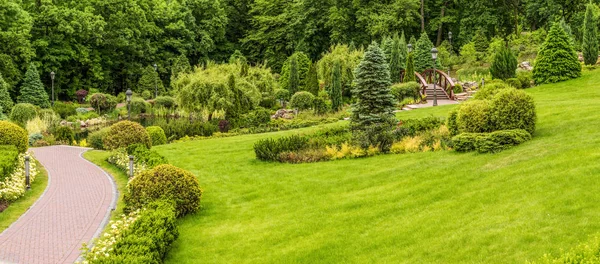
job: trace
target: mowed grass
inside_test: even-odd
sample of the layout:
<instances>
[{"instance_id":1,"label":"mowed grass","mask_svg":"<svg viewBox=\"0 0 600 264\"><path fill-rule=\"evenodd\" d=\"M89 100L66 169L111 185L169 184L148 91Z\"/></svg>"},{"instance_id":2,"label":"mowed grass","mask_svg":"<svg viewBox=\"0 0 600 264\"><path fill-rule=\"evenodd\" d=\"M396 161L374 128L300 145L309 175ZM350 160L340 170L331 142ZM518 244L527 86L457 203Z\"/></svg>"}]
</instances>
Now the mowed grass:
<instances>
[{"instance_id":1,"label":"mowed grass","mask_svg":"<svg viewBox=\"0 0 600 264\"><path fill-rule=\"evenodd\" d=\"M535 98L538 111L538 127L534 140L499 154L486 154L445 152L379 156L369 158L297 165L259 162L255 159L252 147L256 140L316 130L312 128L285 132L204 140L155 147L175 165L190 170L197 175L203 189L202 211L179 220L180 235L169 254L166 263L522 263L539 258L545 254L557 254L587 240L600 230L600 71L586 72L580 79L557 84L541 86L526 90ZM429 115L444 116L454 105L399 113L402 118L424 117Z\"/></svg>"}]
</instances>

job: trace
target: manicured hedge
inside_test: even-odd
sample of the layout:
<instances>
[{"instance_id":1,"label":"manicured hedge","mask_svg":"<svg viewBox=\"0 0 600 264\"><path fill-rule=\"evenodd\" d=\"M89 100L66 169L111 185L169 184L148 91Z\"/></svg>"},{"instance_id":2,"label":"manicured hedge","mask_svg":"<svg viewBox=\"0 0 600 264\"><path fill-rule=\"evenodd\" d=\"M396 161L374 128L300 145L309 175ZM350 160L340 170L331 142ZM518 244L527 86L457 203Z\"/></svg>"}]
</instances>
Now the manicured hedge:
<instances>
[{"instance_id":1,"label":"manicured hedge","mask_svg":"<svg viewBox=\"0 0 600 264\"><path fill-rule=\"evenodd\" d=\"M90 133L87 138L87 142L89 146L95 149L100 150L104 150L104 139L110 130L110 128L108 127L97 131Z\"/></svg>"},{"instance_id":2,"label":"manicured hedge","mask_svg":"<svg viewBox=\"0 0 600 264\"><path fill-rule=\"evenodd\" d=\"M9 122L5 121L0 121L0 145L12 145L16 147L19 153L23 153L27 151L28 147L28 135L26 130L19 126Z\"/></svg>"},{"instance_id":3,"label":"manicured hedge","mask_svg":"<svg viewBox=\"0 0 600 264\"><path fill-rule=\"evenodd\" d=\"M459 152L464 152L477 151L481 153L496 153L531 140L531 134L524 130L519 129L515 130L509 130L497 131L490 133L463 133L452 138L452 143L455 150Z\"/></svg>"},{"instance_id":4,"label":"manicured hedge","mask_svg":"<svg viewBox=\"0 0 600 264\"><path fill-rule=\"evenodd\" d=\"M167 139L166 135L164 131L161 127L157 126L152 126L145 128L148 133L150 137L152 142L152 146L156 146L165 144L167 143Z\"/></svg>"},{"instance_id":5,"label":"manicured hedge","mask_svg":"<svg viewBox=\"0 0 600 264\"><path fill-rule=\"evenodd\" d=\"M58 126L54 132L55 139L62 142L66 143L70 146L74 141L74 134L73 129L67 126Z\"/></svg>"},{"instance_id":6,"label":"manicured hedge","mask_svg":"<svg viewBox=\"0 0 600 264\"><path fill-rule=\"evenodd\" d=\"M532 134L534 133L537 119L534 101L532 97L523 91L513 89L509 89L501 92L494 96L491 102L491 117L494 130L523 129Z\"/></svg>"},{"instance_id":7,"label":"manicured hedge","mask_svg":"<svg viewBox=\"0 0 600 264\"><path fill-rule=\"evenodd\" d=\"M18 157L19 153L16 147L11 145L2 145L4 146L0 146L0 179L2 179L11 173L12 173L18 161Z\"/></svg>"},{"instance_id":8,"label":"manicured hedge","mask_svg":"<svg viewBox=\"0 0 600 264\"><path fill-rule=\"evenodd\" d=\"M264 161L276 161L279 159L279 155L284 152L291 152L300 150L308 147L309 139L301 136L293 135L293 136L278 138L280 139L266 139L258 141L254 146L254 148L257 159Z\"/></svg>"},{"instance_id":9,"label":"manicured hedge","mask_svg":"<svg viewBox=\"0 0 600 264\"><path fill-rule=\"evenodd\" d=\"M491 111L492 111L490 102L486 100L472 100L464 103L460 106L457 117L456 121L458 125L458 130L462 133L480 133L489 132L493 130L491 122Z\"/></svg>"},{"instance_id":10,"label":"manicured hedge","mask_svg":"<svg viewBox=\"0 0 600 264\"><path fill-rule=\"evenodd\" d=\"M111 150L119 148L124 148L137 143L146 145L149 148L151 148L152 144L150 137L144 127L137 123L129 121L121 121L111 126L110 129L104 139L104 148Z\"/></svg>"}]
</instances>

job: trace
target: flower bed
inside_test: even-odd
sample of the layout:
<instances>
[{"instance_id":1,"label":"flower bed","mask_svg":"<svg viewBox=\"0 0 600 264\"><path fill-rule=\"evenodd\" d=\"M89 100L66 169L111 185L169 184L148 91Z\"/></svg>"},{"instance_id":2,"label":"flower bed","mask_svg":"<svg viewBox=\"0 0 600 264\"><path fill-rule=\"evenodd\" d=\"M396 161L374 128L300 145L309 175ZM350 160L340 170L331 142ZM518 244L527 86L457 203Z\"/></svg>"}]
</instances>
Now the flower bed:
<instances>
[{"instance_id":1,"label":"flower bed","mask_svg":"<svg viewBox=\"0 0 600 264\"><path fill-rule=\"evenodd\" d=\"M25 194L26 190L25 162L25 156L29 154L26 153L24 154L20 154L18 158L17 164L11 174L3 178L0 182L0 201L10 202L14 202ZM40 171L37 168L36 160L30 155L30 182L33 183Z\"/></svg>"}]
</instances>

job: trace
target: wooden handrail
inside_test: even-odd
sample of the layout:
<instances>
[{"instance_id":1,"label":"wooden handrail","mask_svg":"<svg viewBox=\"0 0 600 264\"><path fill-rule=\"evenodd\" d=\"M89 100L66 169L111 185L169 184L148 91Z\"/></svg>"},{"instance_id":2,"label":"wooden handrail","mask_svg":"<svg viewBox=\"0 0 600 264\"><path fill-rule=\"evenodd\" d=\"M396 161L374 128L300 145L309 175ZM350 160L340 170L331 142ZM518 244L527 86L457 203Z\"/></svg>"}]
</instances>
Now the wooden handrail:
<instances>
[{"instance_id":1,"label":"wooden handrail","mask_svg":"<svg viewBox=\"0 0 600 264\"><path fill-rule=\"evenodd\" d=\"M423 72L424 73L422 74L426 76L427 80L433 83L433 74L439 74L440 78L436 78L437 82L437 85L444 89L441 90L446 94L446 96L452 100L455 100L454 91L455 84L449 76L444 72L436 69L435 73L433 71L433 69L428 69Z\"/></svg>"},{"instance_id":2,"label":"wooden handrail","mask_svg":"<svg viewBox=\"0 0 600 264\"><path fill-rule=\"evenodd\" d=\"M417 72L413 73L415 74L417 81L421 86L421 90L420 93L421 95L425 95L425 92L428 86L428 84L424 77L419 73ZM403 82L406 74L405 70L402 70L400 74L401 74L401 76L400 81Z\"/></svg>"}]
</instances>

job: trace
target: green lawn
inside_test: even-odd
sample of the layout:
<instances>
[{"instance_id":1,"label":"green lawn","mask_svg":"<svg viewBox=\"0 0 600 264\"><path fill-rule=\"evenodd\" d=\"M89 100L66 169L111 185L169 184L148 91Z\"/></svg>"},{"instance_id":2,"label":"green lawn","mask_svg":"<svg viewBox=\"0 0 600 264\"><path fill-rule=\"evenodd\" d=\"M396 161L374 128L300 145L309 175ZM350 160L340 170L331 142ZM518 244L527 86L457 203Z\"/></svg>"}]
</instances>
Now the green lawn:
<instances>
[{"instance_id":1,"label":"green lawn","mask_svg":"<svg viewBox=\"0 0 600 264\"><path fill-rule=\"evenodd\" d=\"M40 172L36 179L31 184L31 189L25 193L25 195L14 202L4 211L0 213L0 233L1 233L17 220L23 214L33 205L44 192L47 186L48 181L48 177L47 172L42 165L38 161L37 166Z\"/></svg>"},{"instance_id":2,"label":"green lawn","mask_svg":"<svg viewBox=\"0 0 600 264\"><path fill-rule=\"evenodd\" d=\"M83 154L84 158L101 167L112 176L115 181L117 188L119 192L119 196L116 204L116 208L111 214L111 220L116 220L123 212L124 205L123 198L126 187L128 181L128 177L126 173L122 171L115 166L111 164L106 161L109 156L110 156L110 152L91 150L93 151L88 151Z\"/></svg>"},{"instance_id":3,"label":"green lawn","mask_svg":"<svg viewBox=\"0 0 600 264\"><path fill-rule=\"evenodd\" d=\"M190 170L197 175L204 190L201 212L179 220L180 235L167 259L168 263L376 263L394 262L417 263L519 263L537 259L546 253L556 254L585 241L600 230L600 129L600 71L584 73L583 78L554 85L546 85L527 90L536 100L539 120L535 140L502 153L485 155L448 152L386 155L362 159L295 165L259 162L254 157L252 146L259 139L308 131L313 128L267 134L251 135L187 142L156 147L172 164ZM431 115L442 116L454 105L420 110L398 114L404 119Z\"/></svg>"}]
</instances>

